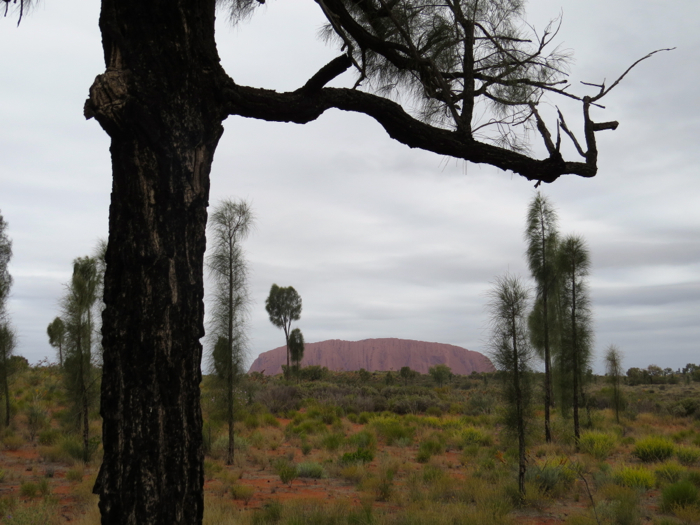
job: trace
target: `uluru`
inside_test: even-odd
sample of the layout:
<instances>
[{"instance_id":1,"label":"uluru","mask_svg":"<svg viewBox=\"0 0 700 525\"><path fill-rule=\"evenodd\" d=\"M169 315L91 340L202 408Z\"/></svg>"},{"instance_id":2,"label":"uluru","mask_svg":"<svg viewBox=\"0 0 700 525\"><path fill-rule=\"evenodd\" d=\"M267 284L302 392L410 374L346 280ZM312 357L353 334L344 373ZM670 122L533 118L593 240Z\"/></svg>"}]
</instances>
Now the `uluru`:
<instances>
[{"instance_id":1,"label":"uluru","mask_svg":"<svg viewBox=\"0 0 700 525\"><path fill-rule=\"evenodd\" d=\"M481 353L453 345L447 344L390 338L380 338L356 341L330 340L306 344L302 366L318 365L336 371L349 371L363 369L370 371L397 371L406 366L422 374L427 374L430 367L440 364L445 364L451 368L453 374L468 375L474 372L493 372L495 368L489 359ZM249 372L261 372L268 376L282 373L281 365L286 364L286 347L283 346L260 354L251 365Z\"/></svg>"}]
</instances>

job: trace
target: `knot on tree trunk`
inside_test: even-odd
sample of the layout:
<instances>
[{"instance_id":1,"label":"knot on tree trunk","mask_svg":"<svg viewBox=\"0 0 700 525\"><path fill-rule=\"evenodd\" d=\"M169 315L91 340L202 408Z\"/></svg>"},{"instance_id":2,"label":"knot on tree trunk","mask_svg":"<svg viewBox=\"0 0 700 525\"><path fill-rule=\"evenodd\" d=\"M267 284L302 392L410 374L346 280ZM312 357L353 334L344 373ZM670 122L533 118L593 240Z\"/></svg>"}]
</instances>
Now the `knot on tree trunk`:
<instances>
[{"instance_id":1,"label":"knot on tree trunk","mask_svg":"<svg viewBox=\"0 0 700 525\"><path fill-rule=\"evenodd\" d=\"M128 70L120 69L108 69L105 73L98 75L89 90L90 94L84 105L84 115L86 119L96 118L107 132L111 134L112 130L120 128L123 117L124 109L127 103L131 80L131 75Z\"/></svg>"}]
</instances>

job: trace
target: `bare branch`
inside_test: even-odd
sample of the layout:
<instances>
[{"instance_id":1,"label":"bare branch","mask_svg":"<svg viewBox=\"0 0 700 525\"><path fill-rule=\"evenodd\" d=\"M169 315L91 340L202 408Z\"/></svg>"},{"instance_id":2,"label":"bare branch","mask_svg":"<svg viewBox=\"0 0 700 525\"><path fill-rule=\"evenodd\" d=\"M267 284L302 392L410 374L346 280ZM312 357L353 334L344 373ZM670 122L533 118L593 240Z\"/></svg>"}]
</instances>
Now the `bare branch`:
<instances>
[{"instance_id":1,"label":"bare branch","mask_svg":"<svg viewBox=\"0 0 700 525\"><path fill-rule=\"evenodd\" d=\"M658 49L649 53L643 57L634 62L607 90L604 85L600 86L601 90L599 94L591 98L591 102L595 102L604 96L620 83L621 80L637 65L641 62L649 58L655 54L664 51L671 51L676 49L675 47L673 48L668 48Z\"/></svg>"}]
</instances>

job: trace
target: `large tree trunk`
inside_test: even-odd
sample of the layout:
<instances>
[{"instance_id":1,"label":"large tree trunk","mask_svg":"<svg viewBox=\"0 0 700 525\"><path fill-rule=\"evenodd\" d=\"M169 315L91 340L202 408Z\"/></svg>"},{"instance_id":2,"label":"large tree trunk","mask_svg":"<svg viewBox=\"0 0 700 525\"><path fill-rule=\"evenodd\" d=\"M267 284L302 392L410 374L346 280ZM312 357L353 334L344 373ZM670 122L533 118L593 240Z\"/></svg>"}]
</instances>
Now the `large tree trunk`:
<instances>
[{"instance_id":1,"label":"large tree trunk","mask_svg":"<svg viewBox=\"0 0 700 525\"><path fill-rule=\"evenodd\" d=\"M225 116L218 105L217 84L225 77L219 65L214 40L214 0L103 0L100 20L107 71L95 79L86 107L86 117L95 117L111 137L113 180L106 261L103 331L104 361L101 404L104 458L96 484L103 525L201 524L203 512L203 469L202 424L199 391L203 328L203 261L211 163Z\"/></svg>"}]
</instances>

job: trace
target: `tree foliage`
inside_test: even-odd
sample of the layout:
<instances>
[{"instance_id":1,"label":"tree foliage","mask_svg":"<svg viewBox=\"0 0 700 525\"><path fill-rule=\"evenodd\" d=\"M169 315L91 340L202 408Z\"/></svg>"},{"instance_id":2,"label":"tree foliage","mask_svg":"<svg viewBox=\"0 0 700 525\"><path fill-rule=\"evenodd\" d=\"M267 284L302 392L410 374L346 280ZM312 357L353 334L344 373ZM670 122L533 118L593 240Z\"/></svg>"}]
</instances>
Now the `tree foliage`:
<instances>
[{"instance_id":1,"label":"tree foliage","mask_svg":"<svg viewBox=\"0 0 700 525\"><path fill-rule=\"evenodd\" d=\"M98 375L95 368L94 339L94 319L96 306L98 301L99 278L97 260L91 257L79 257L74 260L72 279L66 287L66 293L62 300L62 316L65 327L65 340L64 373L66 390L79 426L82 430L83 446L83 460L87 462L90 458L89 413L96 399Z\"/></svg>"},{"instance_id":2,"label":"tree foliage","mask_svg":"<svg viewBox=\"0 0 700 525\"><path fill-rule=\"evenodd\" d=\"M10 424L11 413L10 408L10 401L9 378L13 370L11 359L16 343L16 334L8 319L0 317L0 384L1 394L4 398L5 402L3 423L7 428Z\"/></svg>"},{"instance_id":3,"label":"tree foliage","mask_svg":"<svg viewBox=\"0 0 700 525\"><path fill-rule=\"evenodd\" d=\"M10 359L16 344L16 334L10 323L9 314L7 310L7 301L13 281L8 266L12 256L12 242L7 233L7 223L0 212L0 382L1 394L5 399L5 413L4 424L9 427L10 422L10 396L9 389Z\"/></svg>"},{"instance_id":4,"label":"tree foliage","mask_svg":"<svg viewBox=\"0 0 700 525\"><path fill-rule=\"evenodd\" d=\"M49 345L57 349L59 358L59 366L63 367L63 349L66 333L66 328L64 322L60 317L56 317L47 327L47 334L49 338Z\"/></svg>"},{"instance_id":5,"label":"tree foliage","mask_svg":"<svg viewBox=\"0 0 700 525\"><path fill-rule=\"evenodd\" d=\"M300 377L301 365L304 355L305 346L303 334L299 328L294 328L290 334L289 339L289 352L292 365L298 378Z\"/></svg>"},{"instance_id":6,"label":"tree foliage","mask_svg":"<svg viewBox=\"0 0 700 525\"><path fill-rule=\"evenodd\" d=\"M528 208L525 233L527 247L526 256L529 269L536 284L536 297L533 309L528 318L532 346L537 350L545 364L544 387L544 410L545 438L547 442L551 442L552 438L550 424L550 408L552 404L552 349L557 324L555 295L557 278L556 265L556 256L558 244L557 214L550 202L542 193L538 192Z\"/></svg>"},{"instance_id":7,"label":"tree foliage","mask_svg":"<svg viewBox=\"0 0 700 525\"><path fill-rule=\"evenodd\" d=\"M245 200L233 201L228 199L221 202L212 213L209 225L210 237L210 254L207 259L207 267L215 288L211 302L211 314L209 339L213 341L212 358L214 371L224 392L229 435L226 460L227 464L232 464L234 457L234 397L235 386L242 369L247 345L246 323L250 304L247 279L247 268L242 243L253 227L254 219L250 206Z\"/></svg>"},{"instance_id":8,"label":"tree foliage","mask_svg":"<svg viewBox=\"0 0 700 525\"><path fill-rule=\"evenodd\" d=\"M572 406L574 422L574 433L577 443L580 437L579 409L583 400L583 389L587 372L592 359L593 336L592 315L587 280L590 269L590 258L587 245L581 236L569 235L562 240L558 255L558 271L561 277L559 288L559 300L561 311L561 337L558 367L563 406Z\"/></svg>"},{"instance_id":9,"label":"tree foliage","mask_svg":"<svg viewBox=\"0 0 700 525\"><path fill-rule=\"evenodd\" d=\"M292 322L300 319L302 308L302 299L292 286L286 287L280 287L276 284L272 284L266 303L266 309L271 323L284 331L286 344L287 366L287 370L289 370L290 364L290 342L291 326Z\"/></svg>"},{"instance_id":10,"label":"tree foliage","mask_svg":"<svg viewBox=\"0 0 700 525\"><path fill-rule=\"evenodd\" d=\"M529 306L528 292L519 278L509 275L497 278L489 295L488 309L491 328L489 342L492 359L497 369L503 373L504 381L503 395L505 403L505 420L507 428L514 433L518 441L519 459L519 470L518 483L520 495L524 495L525 489L524 483L526 468L525 448L527 427L531 414L531 360L533 355L527 325L527 315Z\"/></svg>"},{"instance_id":11,"label":"tree foliage","mask_svg":"<svg viewBox=\"0 0 700 525\"><path fill-rule=\"evenodd\" d=\"M439 364L429 368L429 374L438 385L438 387L442 387L446 381L448 381L452 376L452 372L449 366L445 364Z\"/></svg>"},{"instance_id":12,"label":"tree foliage","mask_svg":"<svg viewBox=\"0 0 700 525\"><path fill-rule=\"evenodd\" d=\"M613 405L615 412L616 422L620 424L620 414L624 406L624 402L621 385L624 372L622 366L622 352L614 345L610 345L607 350L605 355L606 371L606 375L612 389Z\"/></svg>"}]
</instances>

